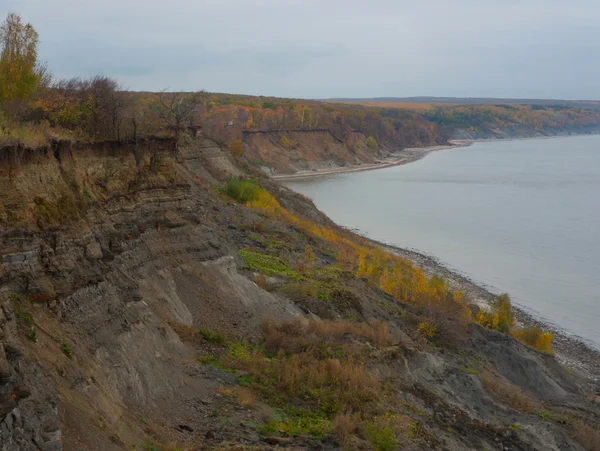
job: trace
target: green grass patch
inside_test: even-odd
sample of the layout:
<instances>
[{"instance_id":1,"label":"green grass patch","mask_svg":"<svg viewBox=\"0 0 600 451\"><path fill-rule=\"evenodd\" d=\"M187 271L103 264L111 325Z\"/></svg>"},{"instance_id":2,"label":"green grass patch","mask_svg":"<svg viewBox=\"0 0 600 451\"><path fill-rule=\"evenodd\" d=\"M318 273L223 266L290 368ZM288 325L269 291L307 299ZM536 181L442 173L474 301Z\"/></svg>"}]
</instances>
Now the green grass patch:
<instances>
[{"instance_id":1,"label":"green grass patch","mask_svg":"<svg viewBox=\"0 0 600 451\"><path fill-rule=\"evenodd\" d=\"M241 203L251 202L257 200L260 194L264 190L252 181L241 180L231 177L230 177L226 183L219 188L221 192L231 198Z\"/></svg>"},{"instance_id":2,"label":"green grass patch","mask_svg":"<svg viewBox=\"0 0 600 451\"><path fill-rule=\"evenodd\" d=\"M224 338L220 335L209 330L208 329L200 328L198 332L205 340L211 343L222 343L224 342Z\"/></svg>"},{"instance_id":3,"label":"green grass patch","mask_svg":"<svg viewBox=\"0 0 600 451\"><path fill-rule=\"evenodd\" d=\"M294 418L284 417L281 421L272 420L261 426L257 429L260 434L268 436L278 434L282 432L288 436L307 435L317 439L321 439L328 435L330 435L333 429L332 422L325 418L314 416L301 416Z\"/></svg>"},{"instance_id":4,"label":"green grass patch","mask_svg":"<svg viewBox=\"0 0 600 451\"><path fill-rule=\"evenodd\" d=\"M246 266L251 269L270 276L284 276L298 281L303 280L303 276L296 271L280 258L272 256L244 250L243 249L240 253L245 262Z\"/></svg>"}]
</instances>

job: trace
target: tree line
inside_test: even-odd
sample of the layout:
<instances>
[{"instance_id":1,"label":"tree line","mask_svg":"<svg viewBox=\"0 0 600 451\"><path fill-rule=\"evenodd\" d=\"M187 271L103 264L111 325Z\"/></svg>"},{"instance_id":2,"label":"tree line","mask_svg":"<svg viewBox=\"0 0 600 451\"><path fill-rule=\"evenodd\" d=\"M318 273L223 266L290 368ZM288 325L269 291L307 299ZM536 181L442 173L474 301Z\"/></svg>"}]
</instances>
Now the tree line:
<instances>
[{"instance_id":1,"label":"tree line","mask_svg":"<svg viewBox=\"0 0 600 451\"><path fill-rule=\"evenodd\" d=\"M178 139L185 130L195 132L200 129L206 135L235 150L236 155L243 153L244 131L273 130L313 130L326 129L352 149L358 134L368 138L367 144L373 149L382 148L390 150L446 143L455 131L461 129L483 133L500 129L525 127L542 133L546 130L582 127L600 124L600 111L544 105L430 105L423 108L372 106L290 99L207 93L203 91L189 93L163 92L128 92L116 79L102 75L64 80L55 79L38 57L39 35L32 25L24 22L18 14L10 13L0 28L0 137L25 123L56 131L68 131L73 137L83 140L135 140L145 136L171 136Z\"/></svg>"}]
</instances>

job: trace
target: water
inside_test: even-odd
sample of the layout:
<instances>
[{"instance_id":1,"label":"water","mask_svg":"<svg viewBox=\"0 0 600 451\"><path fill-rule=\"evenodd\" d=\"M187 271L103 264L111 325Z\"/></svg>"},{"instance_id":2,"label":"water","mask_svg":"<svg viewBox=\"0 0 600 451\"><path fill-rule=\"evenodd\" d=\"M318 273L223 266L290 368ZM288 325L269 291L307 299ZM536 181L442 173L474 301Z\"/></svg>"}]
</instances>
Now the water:
<instances>
[{"instance_id":1,"label":"water","mask_svg":"<svg viewBox=\"0 0 600 451\"><path fill-rule=\"evenodd\" d=\"M476 143L469 147L436 152L415 163L368 172L361 172L307 181L287 182L287 186L313 199L318 207L338 223L356 229L374 239L417 250L436 257L442 262L495 292L508 292L515 303L537 316L589 341L600 348L600 136L579 136L562 138Z\"/></svg>"}]
</instances>

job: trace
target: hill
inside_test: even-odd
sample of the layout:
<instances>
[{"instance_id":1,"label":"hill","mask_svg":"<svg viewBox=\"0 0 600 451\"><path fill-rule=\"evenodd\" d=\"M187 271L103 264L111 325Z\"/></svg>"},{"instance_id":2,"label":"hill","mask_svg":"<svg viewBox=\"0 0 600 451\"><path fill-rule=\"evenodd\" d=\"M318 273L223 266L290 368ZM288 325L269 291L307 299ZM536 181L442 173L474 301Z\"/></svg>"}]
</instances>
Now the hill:
<instances>
[{"instance_id":1,"label":"hill","mask_svg":"<svg viewBox=\"0 0 600 451\"><path fill-rule=\"evenodd\" d=\"M596 382L558 364L551 346L552 336L541 330L516 326L508 297L500 297L487 312L473 305L482 300L437 275L428 276L408 259L333 224L311 202L254 171L243 159L206 137L183 133L177 143L171 138L148 138L128 143L109 141L91 143L62 141L35 149L17 145L0 148L0 450L228 450L323 449L574 450L597 449L600 411Z\"/></svg>"}]
</instances>

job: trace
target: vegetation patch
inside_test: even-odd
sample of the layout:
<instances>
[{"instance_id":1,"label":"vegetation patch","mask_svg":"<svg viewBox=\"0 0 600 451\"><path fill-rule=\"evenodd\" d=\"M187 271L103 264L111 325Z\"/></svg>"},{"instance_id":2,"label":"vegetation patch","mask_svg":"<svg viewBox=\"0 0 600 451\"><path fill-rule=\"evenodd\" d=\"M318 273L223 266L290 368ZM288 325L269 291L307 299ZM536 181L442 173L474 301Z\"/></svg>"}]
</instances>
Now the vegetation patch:
<instances>
[{"instance_id":1,"label":"vegetation patch","mask_svg":"<svg viewBox=\"0 0 600 451\"><path fill-rule=\"evenodd\" d=\"M240 253L245 262L246 266L250 269L257 271L270 276L281 276L296 280L303 280L303 276L281 259L273 256L245 250L241 250Z\"/></svg>"},{"instance_id":2,"label":"vegetation patch","mask_svg":"<svg viewBox=\"0 0 600 451\"><path fill-rule=\"evenodd\" d=\"M520 388L496 377L488 371L484 371L480 376L481 381L483 386L497 401L522 412L529 413L534 412L536 406L534 400Z\"/></svg>"},{"instance_id":3,"label":"vegetation patch","mask_svg":"<svg viewBox=\"0 0 600 451\"><path fill-rule=\"evenodd\" d=\"M211 343L222 343L224 342L224 338L220 335L207 329L201 328L197 331L205 340Z\"/></svg>"},{"instance_id":4,"label":"vegetation patch","mask_svg":"<svg viewBox=\"0 0 600 451\"><path fill-rule=\"evenodd\" d=\"M224 185L222 185L220 189L222 193L239 202L244 204L250 202L255 201L259 198L259 194L263 191L256 183L252 181L240 180L236 178L230 177Z\"/></svg>"},{"instance_id":5,"label":"vegetation patch","mask_svg":"<svg viewBox=\"0 0 600 451\"><path fill-rule=\"evenodd\" d=\"M249 390L257 395L260 400L276 408L276 413L257 429L263 434L306 435L319 439L334 433L347 438L354 433L360 417L369 418L377 411L377 404L381 399L383 387L379 378L368 370L365 361L372 349L388 343L387 325L377 322L370 324L341 321L318 321L296 320L278 324L265 324L263 338L261 346L239 343L229 343L227 352L217 364L213 361L204 363L235 371L241 388L228 394L233 397L243 392L245 398L257 402L243 390Z\"/></svg>"},{"instance_id":6,"label":"vegetation patch","mask_svg":"<svg viewBox=\"0 0 600 451\"><path fill-rule=\"evenodd\" d=\"M520 342L539 351L550 354L553 354L551 343L553 337L551 333L543 331L540 327L535 326L527 328L518 329L511 332L511 335Z\"/></svg>"}]
</instances>

